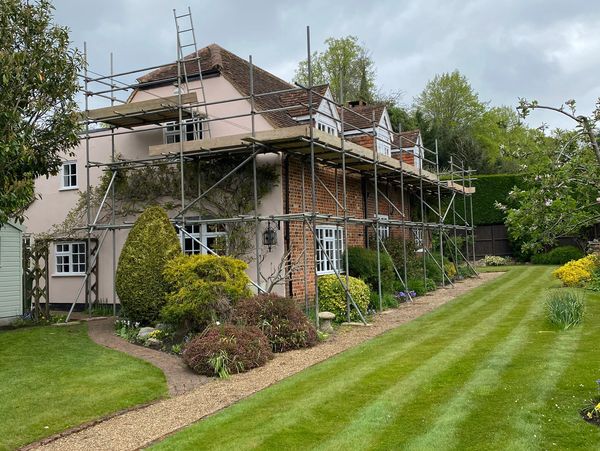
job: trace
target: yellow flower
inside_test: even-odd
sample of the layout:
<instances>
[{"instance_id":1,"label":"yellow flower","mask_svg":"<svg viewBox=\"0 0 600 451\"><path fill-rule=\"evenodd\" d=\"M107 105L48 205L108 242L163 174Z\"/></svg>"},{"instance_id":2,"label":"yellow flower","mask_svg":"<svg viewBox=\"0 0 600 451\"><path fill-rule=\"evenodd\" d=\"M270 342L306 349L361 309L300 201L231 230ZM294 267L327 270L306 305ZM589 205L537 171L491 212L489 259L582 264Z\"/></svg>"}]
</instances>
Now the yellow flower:
<instances>
[{"instance_id":1,"label":"yellow flower","mask_svg":"<svg viewBox=\"0 0 600 451\"><path fill-rule=\"evenodd\" d=\"M600 403L599 403L595 406L594 410L598 412L600 412Z\"/></svg>"},{"instance_id":2,"label":"yellow flower","mask_svg":"<svg viewBox=\"0 0 600 451\"><path fill-rule=\"evenodd\" d=\"M587 413L587 417L590 419L592 419L592 415L593 416L591 411Z\"/></svg>"}]
</instances>

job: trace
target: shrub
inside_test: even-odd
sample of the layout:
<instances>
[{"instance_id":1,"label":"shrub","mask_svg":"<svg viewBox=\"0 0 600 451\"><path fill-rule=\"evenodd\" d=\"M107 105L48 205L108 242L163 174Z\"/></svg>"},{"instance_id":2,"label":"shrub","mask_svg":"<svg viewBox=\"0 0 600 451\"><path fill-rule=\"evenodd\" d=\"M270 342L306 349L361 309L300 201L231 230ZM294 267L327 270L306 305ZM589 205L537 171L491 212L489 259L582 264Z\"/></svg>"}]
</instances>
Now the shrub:
<instances>
[{"instance_id":1,"label":"shrub","mask_svg":"<svg viewBox=\"0 0 600 451\"><path fill-rule=\"evenodd\" d=\"M349 247L348 252L349 275L359 278L366 282L373 291L378 291L377 251L371 249L360 247ZM381 250L380 255L380 263L382 290L385 294L393 292L396 278L391 258Z\"/></svg>"},{"instance_id":2,"label":"shrub","mask_svg":"<svg viewBox=\"0 0 600 451\"><path fill-rule=\"evenodd\" d=\"M382 305L383 309L396 308L399 304L399 299L396 297L396 293L382 293ZM368 309L372 311L378 311L380 306L379 300L379 296L377 291L371 291L370 296L370 300L369 304Z\"/></svg>"},{"instance_id":3,"label":"shrub","mask_svg":"<svg viewBox=\"0 0 600 451\"><path fill-rule=\"evenodd\" d=\"M397 269L403 274L404 268L404 263L406 258L407 273L409 277L418 277L418 275L422 273L422 266L423 266L421 258L416 252L416 246L413 240L408 240L404 243L401 239L390 237L383 241L384 245ZM406 254L405 256L404 249L406 246ZM396 288L401 290L401 286Z\"/></svg>"},{"instance_id":4,"label":"shrub","mask_svg":"<svg viewBox=\"0 0 600 451\"><path fill-rule=\"evenodd\" d=\"M433 280L437 284L442 284L442 271L440 267L442 260L441 254L438 252L429 252L425 257L426 261L426 265L427 277ZM444 255L443 261L443 265L446 275L452 280L456 274L456 268L454 264Z\"/></svg>"},{"instance_id":5,"label":"shrub","mask_svg":"<svg viewBox=\"0 0 600 451\"><path fill-rule=\"evenodd\" d=\"M549 295L546 302L546 314L549 321L553 324L565 330L580 323L583 318L585 307L583 297L579 292L568 290L556 290Z\"/></svg>"},{"instance_id":6,"label":"shrub","mask_svg":"<svg viewBox=\"0 0 600 451\"><path fill-rule=\"evenodd\" d=\"M116 291L119 297L122 309L122 315L132 321L143 324L149 324L157 320L162 307L165 303L165 297L167 285L162 273L167 262L181 253L180 243L176 233L166 213L159 206L147 208L136 221L127 238L120 255L115 281Z\"/></svg>"},{"instance_id":7,"label":"shrub","mask_svg":"<svg viewBox=\"0 0 600 451\"><path fill-rule=\"evenodd\" d=\"M422 277L418 278L414 278L408 280L407 284L410 290L415 292L417 296L422 296L431 291L435 291L436 285L433 280L428 278L424 281Z\"/></svg>"},{"instance_id":8,"label":"shrub","mask_svg":"<svg viewBox=\"0 0 600 451\"><path fill-rule=\"evenodd\" d=\"M194 371L202 375L226 377L233 373L241 373L263 365L273 357L267 337L256 326L239 326L229 324L209 327L200 335L191 340L183 352L183 361Z\"/></svg>"},{"instance_id":9,"label":"shrub","mask_svg":"<svg viewBox=\"0 0 600 451\"><path fill-rule=\"evenodd\" d=\"M258 296L241 299L235 306L234 313L234 322L243 325L252 325L261 329L269 341L273 352L283 352L296 349L314 346L318 341L316 329L309 321L293 299L285 298L271 294L264 294Z\"/></svg>"},{"instance_id":10,"label":"shrub","mask_svg":"<svg viewBox=\"0 0 600 451\"><path fill-rule=\"evenodd\" d=\"M210 255L182 255L168 262L164 270L164 276L169 288L166 298L166 303L161 313L163 320L177 328L180 332L201 331L210 323L219 320L223 321L229 318L232 306L237 300L250 295L248 285L250 281L245 272L247 264L240 260L229 257L221 257Z\"/></svg>"},{"instance_id":11,"label":"shrub","mask_svg":"<svg viewBox=\"0 0 600 451\"><path fill-rule=\"evenodd\" d=\"M578 248L574 246L560 246L549 251L549 252L533 255L530 262L537 265L562 265L571 261L580 259L584 257L584 253Z\"/></svg>"},{"instance_id":12,"label":"shrub","mask_svg":"<svg viewBox=\"0 0 600 451\"><path fill-rule=\"evenodd\" d=\"M484 258L484 262L485 266L504 266L504 265L508 264L508 260L505 258L500 256L486 255Z\"/></svg>"},{"instance_id":13,"label":"shrub","mask_svg":"<svg viewBox=\"0 0 600 451\"><path fill-rule=\"evenodd\" d=\"M329 311L335 314L337 320L342 320L346 318L346 290L335 274L320 276L318 280L319 299L321 311ZM363 315L366 313L370 298L370 290L367 284L363 281L350 275L348 287L351 296ZM356 320L360 318L355 308L351 307L351 319ZM345 276L341 275L341 279L345 281Z\"/></svg>"},{"instance_id":14,"label":"shrub","mask_svg":"<svg viewBox=\"0 0 600 451\"><path fill-rule=\"evenodd\" d=\"M457 267L457 274L463 278L467 278L475 276L475 272L474 271L469 265L465 264Z\"/></svg>"},{"instance_id":15,"label":"shrub","mask_svg":"<svg viewBox=\"0 0 600 451\"><path fill-rule=\"evenodd\" d=\"M587 282L591 280L593 272L598 265L598 258L593 255L589 255L578 260L571 261L562 266L554 271L553 275L559 279L563 284L565 286L571 287L582 286Z\"/></svg>"}]
</instances>

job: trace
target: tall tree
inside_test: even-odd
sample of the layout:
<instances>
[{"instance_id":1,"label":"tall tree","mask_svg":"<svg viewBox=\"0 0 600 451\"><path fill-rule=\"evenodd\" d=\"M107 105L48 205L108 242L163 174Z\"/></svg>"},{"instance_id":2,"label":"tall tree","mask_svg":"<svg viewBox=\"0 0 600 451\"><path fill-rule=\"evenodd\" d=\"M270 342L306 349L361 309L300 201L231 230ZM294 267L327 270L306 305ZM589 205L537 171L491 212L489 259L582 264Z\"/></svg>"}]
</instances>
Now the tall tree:
<instances>
[{"instance_id":1,"label":"tall tree","mask_svg":"<svg viewBox=\"0 0 600 451\"><path fill-rule=\"evenodd\" d=\"M79 141L77 133L79 129L75 96L79 89L77 75L83 64L83 59L77 50L70 49L68 30L53 23L53 7L48 0L31 1L11 0L0 0L0 225L12 217L21 219L24 211L34 198L34 181L37 177L57 174L61 166L61 155L68 154Z\"/></svg>"},{"instance_id":2,"label":"tall tree","mask_svg":"<svg viewBox=\"0 0 600 451\"><path fill-rule=\"evenodd\" d=\"M455 70L454 72L437 75L429 81L420 95L415 98L415 108L421 111L425 118L431 122L432 132L438 138L440 153L440 162L445 165L449 160L450 156L454 155L466 160L481 152L477 149L478 143L472 136L473 127L481 117L487 106L479 100L477 93L473 90L466 77Z\"/></svg>"},{"instance_id":3,"label":"tall tree","mask_svg":"<svg viewBox=\"0 0 600 451\"><path fill-rule=\"evenodd\" d=\"M372 102L376 96L375 83L375 67L369 51L359 43L356 35L339 38L331 37L325 40L326 49L321 52L314 52L311 56L311 69L313 85L329 83L334 98L339 101L340 87L343 86L344 101L362 100L366 102ZM299 64L295 74L294 81L305 86L309 86L308 60L303 60Z\"/></svg>"}]
</instances>

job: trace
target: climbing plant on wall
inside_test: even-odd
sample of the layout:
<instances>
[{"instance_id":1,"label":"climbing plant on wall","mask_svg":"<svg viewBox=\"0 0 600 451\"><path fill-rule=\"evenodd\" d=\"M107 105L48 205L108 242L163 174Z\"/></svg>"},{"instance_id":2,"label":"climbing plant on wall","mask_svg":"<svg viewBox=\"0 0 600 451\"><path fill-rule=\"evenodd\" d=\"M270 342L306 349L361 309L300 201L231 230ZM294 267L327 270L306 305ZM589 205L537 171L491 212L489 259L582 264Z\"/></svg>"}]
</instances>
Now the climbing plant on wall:
<instances>
[{"instance_id":1,"label":"climbing plant on wall","mask_svg":"<svg viewBox=\"0 0 600 451\"><path fill-rule=\"evenodd\" d=\"M243 157L232 156L208 161L192 161L184 163L184 190L187 205L202 193L208 191L201 201L194 204L186 213L186 217L195 216L205 218L229 218L252 213L254 208L253 168L250 161L225 180L209 191L208 190L243 161ZM162 165L137 168L120 168L115 178L115 200L113 205L110 193L99 216L98 223L109 223L113 210L118 219L137 217L149 205L160 205L174 216L181 208L181 176L180 165ZM224 253L239 258L245 256L253 249L254 241L252 235L254 222L239 222L222 224L228 236L224 245ZM87 220L87 193L82 192L76 206L68 214L64 222L56 225L51 232L52 236L73 237L80 233ZM258 164L257 169L257 196L259 201L279 183L279 174L274 164ZM90 189L90 205L93 212L92 219L100 205L112 178L112 171L106 171L99 184Z\"/></svg>"}]
</instances>

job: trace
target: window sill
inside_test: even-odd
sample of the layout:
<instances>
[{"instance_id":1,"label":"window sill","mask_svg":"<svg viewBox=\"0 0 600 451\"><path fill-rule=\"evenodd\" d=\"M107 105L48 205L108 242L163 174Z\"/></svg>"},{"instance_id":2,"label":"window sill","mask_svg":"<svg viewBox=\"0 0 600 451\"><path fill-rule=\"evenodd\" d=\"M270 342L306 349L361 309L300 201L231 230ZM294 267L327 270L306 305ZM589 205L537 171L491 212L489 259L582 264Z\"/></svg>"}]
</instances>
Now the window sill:
<instances>
[{"instance_id":1,"label":"window sill","mask_svg":"<svg viewBox=\"0 0 600 451\"><path fill-rule=\"evenodd\" d=\"M327 271L317 272L316 274L317 276L328 275L335 275L336 273L336 271L332 270L331 271ZM345 276L345 272L343 271L339 271L338 273Z\"/></svg>"},{"instance_id":2,"label":"window sill","mask_svg":"<svg viewBox=\"0 0 600 451\"><path fill-rule=\"evenodd\" d=\"M77 186L73 186L75 187L63 187L59 188L59 191L68 191L77 190L80 188Z\"/></svg>"},{"instance_id":3,"label":"window sill","mask_svg":"<svg viewBox=\"0 0 600 451\"><path fill-rule=\"evenodd\" d=\"M50 275L52 276L50 277L85 277L86 273L54 273Z\"/></svg>"}]
</instances>

